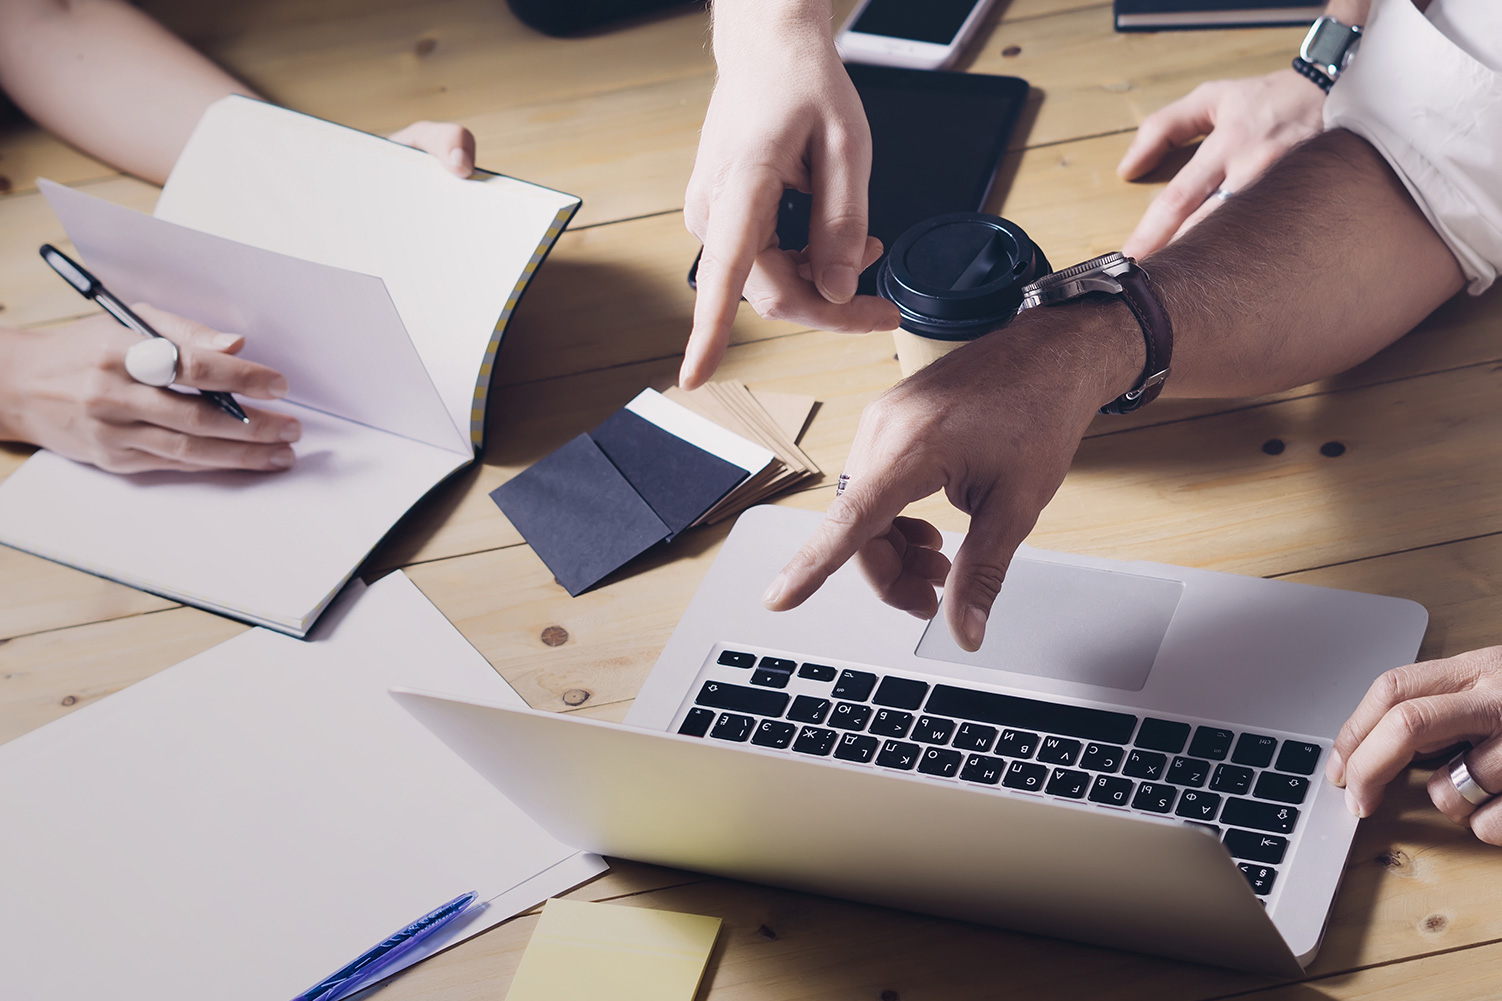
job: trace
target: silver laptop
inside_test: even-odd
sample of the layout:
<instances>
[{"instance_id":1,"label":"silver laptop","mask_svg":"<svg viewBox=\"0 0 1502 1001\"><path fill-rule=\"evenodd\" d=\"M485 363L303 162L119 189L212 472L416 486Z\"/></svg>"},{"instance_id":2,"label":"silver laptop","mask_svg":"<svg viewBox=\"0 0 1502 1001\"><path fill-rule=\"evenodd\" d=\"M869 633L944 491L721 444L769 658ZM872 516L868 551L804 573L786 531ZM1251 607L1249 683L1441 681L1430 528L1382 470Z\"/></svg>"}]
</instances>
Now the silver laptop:
<instances>
[{"instance_id":1,"label":"silver laptop","mask_svg":"<svg viewBox=\"0 0 1502 1001\"><path fill-rule=\"evenodd\" d=\"M561 840L589 851L1237 969L1295 977L1317 951L1356 827L1339 791L1321 778L1333 736L1375 676L1414 659L1428 618L1421 605L1398 599L1149 563L1112 561L1023 548L1013 563L980 652L966 654L950 638L941 615L929 624L880 604L853 566L840 570L804 607L768 613L758 596L819 522L819 514L761 506L742 514L622 726L411 692L396 695L418 718ZM961 537L945 535L951 555Z\"/></svg>"}]
</instances>

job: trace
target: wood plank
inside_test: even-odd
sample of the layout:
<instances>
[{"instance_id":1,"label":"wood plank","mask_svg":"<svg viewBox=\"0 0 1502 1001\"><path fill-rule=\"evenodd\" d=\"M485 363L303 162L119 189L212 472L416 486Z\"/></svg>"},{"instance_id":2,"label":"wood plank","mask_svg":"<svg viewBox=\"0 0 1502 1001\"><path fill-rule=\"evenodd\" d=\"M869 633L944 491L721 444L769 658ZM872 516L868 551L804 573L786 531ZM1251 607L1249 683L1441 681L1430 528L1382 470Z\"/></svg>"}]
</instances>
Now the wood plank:
<instances>
[{"instance_id":1,"label":"wood plank","mask_svg":"<svg viewBox=\"0 0 1502 1001\"><path fill-rule=\"evenodd\" d=\"M0 545L0 640L91 622L96 622L175 607L173 601Z\"/></svg>"}]
</instances>

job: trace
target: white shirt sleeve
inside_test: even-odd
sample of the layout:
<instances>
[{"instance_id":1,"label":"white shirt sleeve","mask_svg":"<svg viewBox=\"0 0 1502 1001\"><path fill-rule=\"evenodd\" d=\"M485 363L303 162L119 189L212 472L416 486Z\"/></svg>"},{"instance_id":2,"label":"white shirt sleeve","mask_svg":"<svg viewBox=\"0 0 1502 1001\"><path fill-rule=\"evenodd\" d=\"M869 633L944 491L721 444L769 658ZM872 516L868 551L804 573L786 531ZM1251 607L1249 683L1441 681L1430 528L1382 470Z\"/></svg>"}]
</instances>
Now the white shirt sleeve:
<instances>
[{"instance_id":1,"label":"white shirt sleeve","mask_svg":"<svg viewBox=\"0 0 1502 1001\"><path fill-rule=\"evenodd\" d=\"M1425 16L1408 0L1374 0L1358 53L1325 102L1324 116L1326 128L1345 128L1363 137L1383 155L1460 264L1472 295L1485 291L1502 269L1502 71L1502 3L1497 0L1432 0Z\"/></svg>"}]
</instances>

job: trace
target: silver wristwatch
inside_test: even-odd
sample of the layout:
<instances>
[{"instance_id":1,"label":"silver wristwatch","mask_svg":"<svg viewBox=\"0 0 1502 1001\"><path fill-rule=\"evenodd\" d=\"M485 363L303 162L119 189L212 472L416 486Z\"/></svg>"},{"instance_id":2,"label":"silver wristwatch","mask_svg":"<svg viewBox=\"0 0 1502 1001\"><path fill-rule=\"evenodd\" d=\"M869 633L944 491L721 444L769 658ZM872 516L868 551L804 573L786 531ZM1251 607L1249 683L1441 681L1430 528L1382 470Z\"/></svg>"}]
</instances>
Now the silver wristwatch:
<instances>
[{"instance_id":1,"label":"silver wristwatch","mask_svg":"<svg viewBox=\"0 0 1502 1001\"><path fill-rule=\"evenodd\" d=\"M1322 16L1314 22L1302 43L1298 55L1307 65L1321 74L1332 84L1348 66L1359 45L1362 29L1358 26L1349 26L1330 16Z\"/></svg>"},{"instance_id":2,"label":"silver wristwatch","mask_svg":"<svg viewBox=\"0 0 1502 1001\"><path fill-rule=\"evenodd\" d=\"M1057 305L1094 292L1116 296L1127 305L1142 329L1146 351L1145 365L1137 384L1130 390L1101 408L1101 413L1120 414L1132 412L1156 398L1169 374L1173 343L1172 325L1146 274L1132 258L1115 251L1045 276L1024 287L1019 310Z\"/></svg>"}]
</instances>

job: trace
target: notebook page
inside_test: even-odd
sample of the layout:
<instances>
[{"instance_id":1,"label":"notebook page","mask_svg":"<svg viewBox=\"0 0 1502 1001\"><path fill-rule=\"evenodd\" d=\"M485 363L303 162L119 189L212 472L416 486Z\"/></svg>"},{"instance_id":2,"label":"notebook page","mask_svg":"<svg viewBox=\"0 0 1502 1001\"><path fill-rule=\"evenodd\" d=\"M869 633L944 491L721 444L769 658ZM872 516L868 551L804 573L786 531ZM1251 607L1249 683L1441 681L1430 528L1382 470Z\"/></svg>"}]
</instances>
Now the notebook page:
<instances>
[{"instance_id":1,"label":"notebook page","mask_svg":"<svg viewBox=\"0 0 1502 1001\"><path fill-rule=\"evenodd\" d=\"M176 164L156 208L157 217L254 246L382 278L418 352L456 424L480 444L485 396L501 331L532 272L579 204L575 197L492 173L464 181L452 175L430 155L360 132L246 98L230 96L209 107Z\"/></svg>"},{"instance_id":2,"label":"notebook page","mask_svg":"<svg viewBox=\"0 0 1502 1001\"><path fill-rule=\"evenodd\" d=\"M146 302L219 330L243 334L247 343L241 355L286 374L294 402L468 456L471 452L465 436L453 422L427 374L380 279L282 255L169 223L43 179L38 184L66 229L84 265L125 303Z\"/></svg>"},{"instance_id":3,"label":"notebook page","mask_svg":"<svg viewBox=\"0 0 1502 1001\"><path fill-rule=\"evenodd\" d=\"M475 889L489 905L443 936L445 944L478 932L603 870L602 862L556 842L420 724L387 691L394 684L418 684L484 701L520 705L522 701L407 578L398 572L340 599L307 643L255 629L0 748L0 799L8 807L0 833L0 964L5 997L44 1001L108 998L123 1001L280 1001L303 991L399 928L461 893Z\"/></svg>"},{"instance_id":4,"label":"notebook page","mask_svg":"<svg viewBox=\"0 0 1502 1001\"><path fill-rule=\"evenodd\" d=\"M294 414L304 427L294 467L284 472L157 473L118 475L41 450L0 485L0 543L149 591L300 636L389 528L440 480L472 459L280 400L265 407Z\"/></svg>"}]
</instances>

